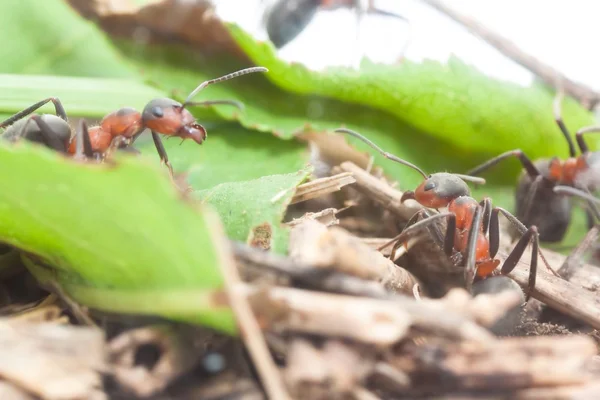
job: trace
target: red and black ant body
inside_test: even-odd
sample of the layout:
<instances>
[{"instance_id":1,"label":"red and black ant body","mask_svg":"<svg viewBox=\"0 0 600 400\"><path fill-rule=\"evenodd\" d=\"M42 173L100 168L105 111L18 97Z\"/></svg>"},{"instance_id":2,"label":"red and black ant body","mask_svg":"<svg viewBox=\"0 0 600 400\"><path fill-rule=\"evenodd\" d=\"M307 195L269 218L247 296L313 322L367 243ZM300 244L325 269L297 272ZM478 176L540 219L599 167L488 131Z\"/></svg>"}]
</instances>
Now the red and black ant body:
<instances>
[{"instance_id":1,"label":"red and black ant body","mask_svg":"<svg viewBox=\"0 0 600 400\"><path fill-rule=\"evenodd\" d=\"M43 144L48 147L62 153L101 160L114 150L128 148L145 129L150 130L161 161L166 164L172 175L172 168L159 135L193 140L201 145L207 136L206 130L202 125L198 124L193 116L186 108L190 106L222 104L232 105L242 108L240 103L228 100L216 100L197 102L190 101L196 94L209 85L252 73L269 71L263 67L255 67L245 69L214 79L203 82L191 92L183 104L169 98L159 98L151 100L141 113L130 107L122 108L105 116L97 126L90 127L83 121L76 134L72 136L65 111L59 99L55 98L47 98L15 114L0 124L0 128L8 127L2 136L12 142L20 138ZM26 119L22 119L49 102L54 103L56 115L49 114L33 115ZM77 140L80 136L83 140Z\"/></svg>"},{"instance_id":2,"label":"red and black ant body","mask_svg":"<svg viewBox=\"0 0 600 400\"><path fill-rule=\"evenodd\" d=\"M555 120L569 146L569 158L562 160L557 157L549 159L541 159L533 162L519 149L508 151L468 171L468 175L477 175L485 170L510 157L515 157L520 161L524 169L519 178L516 194L516 217L527 226L537 225L539 232L540 240L546 242L560 242L564 237L571 220L573 204L569 197L556 195L553 189L556 185L565 185L593 190L597 189L600 184L600 152L591 152L583 137L585 133L600 132L600 126L587 127L579 130L576 134L576 141L581 154L577 156L575 145L567 128L562 120L560 109L561 93L556 98L554 104L554 114ZM592 218L588 211L588 224L592 224Z\"/></svg>"},{"instance_id":3,"label":"red and black ant body","mask_svg":"<svg viewBox=\"0 0 600 400\"><path fill-rule=\"evenodd\" d=\"M410 167L419 172L426 179L413 191L405 191L401 200L413 199L423 206L436 209L446 207L448 211L434 214L425 209L418 211L409 221L406 228L382 249L393 243L392 258L396 250L424 228L435 228L432 237L450 260L453 266L461 268L465 287L470 291L475 280L489 279L496 274L496 269L501 262L496 257L500 243L499 213L503 215L521 231L522 235L502 265L500 273L506 275L514 269L531 241L533 247L529 281L529 294L535 285L537 265L537 255L539 251L538 233L535 225L527 228L515 217L507 211L499 207L492 208L491 200L487 198L479 202L470 196L470 190L464 180L468 180L479 183L484 183L483 179L465 175L445 173L426 174L418 167L389 153L384 151L372 142L356 132L342 128L334 131L353 136L364 142L387 158ZM436 223L440 220L447 220L445 235L441 232Z\"/></svg>"},{"instance_id":4,"label":"red and black ant body","mask_svg":"<svg viewBox=\"0 0 600 400\"><path fill-rule=\"evenodd\" d=\"M371 14L385 16L400 19L406 22L405 18L397 14L376 8L373 4L373 0L369 0L366 8L361 0L278 0L268 7L264 14L263 19L269 38L276 48L281 48L296 38L308 25L319 10L333 10L341 8L353 8L357 10L360 16L364 14Z\"/></svg>"}]
</instances>

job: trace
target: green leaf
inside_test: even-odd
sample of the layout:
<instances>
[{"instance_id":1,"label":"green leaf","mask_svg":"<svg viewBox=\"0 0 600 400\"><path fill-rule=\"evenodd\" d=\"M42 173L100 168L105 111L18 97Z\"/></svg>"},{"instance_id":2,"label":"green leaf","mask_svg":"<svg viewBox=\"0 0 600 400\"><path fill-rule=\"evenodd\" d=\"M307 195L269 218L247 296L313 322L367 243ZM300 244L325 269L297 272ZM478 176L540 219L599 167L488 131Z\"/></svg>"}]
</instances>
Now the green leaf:
<instances>
[{"instance_id":1,"label":"green leaf","mask_svg":"<svg viewBox=\"0 0 600 400\"><path fill-rule=\"evenodd\" d=\"M253 180L243 182L225 183L218 185L213 188L197 192L196 196L204 202L211 204L219 211L229 237L236 240L246 242L253 229L259 227L264 228L263 224L267 224L269 233L264 241L270 241L273 251L283 254L287 253L288 235L288 229L281 226L281 222L288 206L295 192L295 188L305 180L313 168L307 168L295 173L266 176Z\"/></svg>"},{"instance_id":2,"label":"green leaf","mask_svg":"<svg viewBox=\"0 0 600 400\"><path fill-rule=\"evenodd\" d=\"M214 230L220 223L207 208L182 200L181 195L173 186L163 170L134 157L120 157L110 164L77 163L42 147L21 142L13 146L0 145L0 174L3 178L3 188L0 194L0 241L35 255L54 268L30 266L37 277L44 281L56 279L73 298L83 304L109 311L153 314L211 326L229 332L235 332L235 324L229 307L217 302L224 285L219 271L220 257L215 244L221 237Z\"/></svg>"},{"instance_id":3,"label":"green leaf","mask_svg":"<svg viewBox=\"0 0 600 400\"><path fill-rule=\"evenodd\" d=\"M532 158L553 155L567 155L567 148L552 115L552 94L540 84L526 88L488 77L456 58L451 58L446 65L432 61L416 63L407 60L398 65L384 65L364 61L360 71L347 68L330 68L323 72L312 71L298 63L291 64L277 58L273 45L267 42L258 42L235 24L228 24L229 31L250 58L257 64L269 68L268 79L283 89L301 95L317 95L372 107L385 111L416 128L446 143L452 143L463 151L496 153L515 148L521 148ZM572 131L594 123L593 116L571 99L566 99L563 106L563 118ZM410 140L410 137L400 135L400 140Z\"/></svg>"},{"instance_id":4,"label":"green leaf","mask_svg":"<svg viewBox=\"0 0 600 400\"><path fill-rule=\"evenodd\" d=\"M68 75L70 76L123 77L136 78L135 71L114 49L103 33L92 23L85 20L72 10L66 1L58 0L19 0L19 1L0 1L0 36L4 39L0 51L1 64L0 72L7 73Z\"/></svg>"},{"instance_id":5,"label":"green leaf","mask_svg":"<svg viewBox=\"0 0 600 400\"><path fill-rule=\"evenodd\" d=\"M30 75L0 74L0 114L13 114L24 109L41 100L50 97L57 97L61 102L70 117L82 117L101 118L105 115L122 107L133 107L141 110L148 101L154 98L167 96L164 92L139 82L128 79L70 77L40 75ZM37 111L40 113L54 113L54 106L50 103Z\"/></svg>"},{"instance_id":6,"label":"green leaf","mask_svg":"<svg viewBox=\"0 0 600 400\"><path fill-rule=\"evenodd\" d=\"M275 175L296 172L304 167L308 161L308 152L305 145L295 141L283 141L271 136L243 128L236 124L230 123L213 125L207 125L208 134L207 139L201 146L191 140L181 141L180 139L167 137L163 138L163 143L175 171L187 174L187 181L193 189L199 190L209 189L223 183L253 180L268 175ZM159 158L150 135L143 136L136 142L136 146L143 154L153 158L158 164Z\"/></svg>"}]
</instances>

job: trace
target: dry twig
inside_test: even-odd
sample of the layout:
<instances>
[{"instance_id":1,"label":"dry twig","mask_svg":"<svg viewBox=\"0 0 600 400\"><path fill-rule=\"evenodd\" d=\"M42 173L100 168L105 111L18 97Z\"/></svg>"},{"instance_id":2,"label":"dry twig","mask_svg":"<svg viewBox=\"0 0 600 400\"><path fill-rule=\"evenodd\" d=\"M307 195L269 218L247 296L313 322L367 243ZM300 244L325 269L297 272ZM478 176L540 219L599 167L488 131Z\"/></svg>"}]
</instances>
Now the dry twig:
<instances>
[{"instance_id":1,"label":"dry twig","mask_svg":"<svg viewBox=\"0 0 600 400\"><path fill-rule=\"evenodd\" d=\"M351 173L346 172L328 177L317 179L301 185L297 187L290 204L294 204L316 198L338 191L345 186L354 183L355 180Z\"/></svg>"},{"instance_id":2,"label":"dry twig","mask_svg":"<svg viewBox=\"0 0 600 400\"><path fill-rule=\"evenodd\" d=\"M212 226L214 235L213 243L218 255L231 307L235 314L241 331L241 335L249 351L269 398L285 400L290 398L284 386L280 373L271 357L263 334L245 295L242 291L243 284L239 276L230 247L225 239L226 235L217 216L205 210L207 221Z\"/></svg>"},{"instance_id":3,"label":"dry twig","mask_svg":"<svg viewBox=\"0 0 600 400\"><path fill-rule=\"evenodd\" d=\"M427 4L448 17L467 28L474 35L485 41L503 54L539 77L548 85L552 87L562 87L567 94L576 99L585 107L591 110L600 102L600 93L599 93L584 85L573 81L555 69L537 59L520 48L513 42L503 37L498 33L493 31L483 24L468 16L460 13L438 0L422 0Z\"/></svg>"}]
</instances>

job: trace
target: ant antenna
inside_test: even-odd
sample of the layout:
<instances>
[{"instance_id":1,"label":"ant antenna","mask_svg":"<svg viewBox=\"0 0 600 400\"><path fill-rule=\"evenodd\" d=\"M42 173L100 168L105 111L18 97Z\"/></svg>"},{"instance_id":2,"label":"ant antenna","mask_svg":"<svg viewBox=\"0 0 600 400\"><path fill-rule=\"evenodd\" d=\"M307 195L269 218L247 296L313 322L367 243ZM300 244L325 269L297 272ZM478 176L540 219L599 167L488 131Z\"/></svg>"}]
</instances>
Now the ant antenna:
<instances>
[{"instance_id":1,"label":"ant antenna","mask_svg":"<svg viewBox=\"0 0 600 400\"><path fill-rule=\"evenodd\" d=\"M251 67L234 72L221 77L209 80L203 82L191 92L187 98L184 102L182 106L184 108L190 103L192 98L202 90L208 86L217 83L225 81L244 75L252 73L261 72L268 72L268 69L264 67Z\"/></svg>"},{"instance_id":2,"label":"ant antenna","mask_svg":"<svg viewBox=\"0 0 600 400\"><path fill-rule=\"evenodd\" d=\"M480 184L482 185L486 183L485 179L480 177L469 175L459 174L453 173L453 175L454 175L465 181L467 181L476 184Z\"/></svg>"},{"instance_id":3,"label":"ant antenna","mask_svg":"<svg viewBox=\"0 0 600 400\"><path fill-rule=\"evenodd\" d=\"M360 134L352 130L345 128L338 128L333 132L340 133L344 133L354 137L362 141L377 151L386 158L404 165L409 167L417 171L426 179L428 178L427 174L417 166L394 155L383 150L378 146L371 141Z\"/></svg>"}]
</instances>

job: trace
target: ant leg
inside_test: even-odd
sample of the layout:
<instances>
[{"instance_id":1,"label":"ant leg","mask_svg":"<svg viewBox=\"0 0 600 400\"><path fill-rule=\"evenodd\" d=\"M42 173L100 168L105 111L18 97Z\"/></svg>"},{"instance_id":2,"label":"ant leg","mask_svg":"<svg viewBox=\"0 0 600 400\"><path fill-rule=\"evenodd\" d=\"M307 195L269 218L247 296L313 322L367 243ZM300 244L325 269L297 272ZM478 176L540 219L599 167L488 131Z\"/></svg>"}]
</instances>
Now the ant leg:
<instances>
[{"instance_id":1,"label":"ant leg","mask_svg":"<svg viewBox=\"0 0 600 400\"><path fill-rule=\"evenodd\" d=\"M17 137L23 137L26 132L29 125L33 120L37 124L44 139L45 143L48 147L60 152L66 153L66 148L65 144L56 137L55 133L49 125L42 119L40 115L31 115L26 121L19 132Z\"/></svg>"},{"instance_id":2,"label":"ant leg","mask_svg":"<svg viewBox=\"0 0 600 400\"><path fill-rule=\"evenodd\" d=\"M583 128L576 132L576 140L580 149L582 154L588 153L589 149L583 137L584 134L591 133L600 133L600 126L589 126L591 127L587 127Z\"/></svg>"},{"instance_id":3,"label":"ant leg","mask_svg":"<svg viewBox=\"0 0 600 400\"><path fill-rule=\"evenodd\" d=\"M105 153L104 157L111 157L113 153L115 153L118 149L126 147L130 144L130 139L126 138L122 136L117 136L112 139L112 140L109 147Z\"/></svg>"},{"instance_id":4,"label":"ant leg","mask_svg":"<svg viewBox=\"0 0 600 400\"><path fill-rule=\"evenodd\" d=\"M560 129L568 143L570 157L575 157L576 155L575 145L574 144L571 135L568 130L562 119L561 106L562 100L564 96L564 92L560 89L556 94L553 104L554 118L556 123Z\"/></svg>"},{"instance_id":5,"label":"ant leg","mask_svg":"<svg viewBox=\"0 0 600 400\"><path fill-rule=\"evenodd\" d=\"M519 149L515 149L501 154L493 158L474 168L467 172L467 175L476 175L489 168L497 164L507 158L512 157L516 157L521 163L523 167L531 178L541 175L539 171L527 156Z\"/></svg>"},{"instance_id":6,"label":"ant leg","mask_svg":"<svg viewBox=\"0 0 600 400\"><path fill-rule=\"evenodd\" d=\"M205 100L207 101L193 102L189 102L185 104L188 106L201 106L222 105L229 105L237 108L242 111L245 109L244 104L238 101L232 100Z\"/></svg>"},{"instance_id":7,"label":"ant leg","mask_svg":"<svg viewBox=\"0 0 600 400\"><path fill-rule=\"evenodd\" d=\"M87 124L85 120L81 118L78 128L76 132L76 149L74 157L75 158L84 160L88 158L92 158L94 154L92 147Z\"/></svg>"},{"instance_id":8,"label":"ant leg","mask_svg":"<svg viewBox=\"0 0 600 400\"><path fill-rule=\"evenodd\" d=\"M56 115L65 121L67 121L66 113L63 106L59 99L54 97L50 97L38 102L31 106L17 113L10 117L6 120L0 123L0 128L6 127L32 113L46 104L51 101L54 105Z\"/></svg>"},{"instance_id":9,"label":"ant leg","mask_svg":"<svg viewBox=\"0 0 600 400\"><path fill-rule=\"evenodd\" d=\"M474 213L471 225L469 229L466 248L467 252L467 256L465 266L464 277L467 291L471 292L472 285L475 277L477 260L476 258L477 242L478 236L480 232L478 228L481 224L482 220L482 208L478 207Z\"/></svg>"},{"instance_id":10,"label":"ant leg","mask_svg":"<svg viewBox=\"0 0 600 400\"><path fill-rule=\"evenodd\" d=\"M490 198L489 197L485 197L479 204L483 209L483 231L484 235L487 235L491 216L492 207L492 203Z\"/></svg>"},{"instance_id":11,"label":"ant leg","mask_svg":"<svg viewBox=\"0 0 600 400\"><path fill-rule=\"evenodd\" d=\"M502 213L503 216L508 219L509 222L518 229L521 234L524 235L534 227L537 233L537 227L533 226L528 228L509 212L501 207L495 207L492 212L493 217L495 212L498 219L498 212ZM547 269L555 276L560 277L550 266L547 260L539 248L539 246L535 246L539 255L542 259ZM537 258L536 261L537 264Z\"/></svg>"},{"instance_id":12,"label":"ant leg","mask_svg":"<svg viewBox=\"0 0 600 400\"><path fill-rule=\"evenodd\" d=\"M539 237L537 227L531 226L519 240L511 252L506 259L501 269L501 273L505 275L509 274L516 266L518 262L523 255L529 243L532 242L532 250L531 255L530 268L526 301L528 301L535 286L537 273L537 256L539 252Z\"/></svg>"},{"instance_id":13,"label":"ant leg","mask_svg":"<svg viewBox=\"0 0 600 400\"><path fill-rule=\"evenodd\" d=\"M416 232L428 226L437 220L441 218L446 218L453 214L448 212L446 213L441 213L433 215L421 220L406 228L398 235L388 242L379 248L380 251L388 246L393 243L400 243L400 245L407 240L413 237ZM399 246L394 248L397 249Z\"/></svg>"},{"instance_id":14,"label":"ant leg","mask_svg":"<svg viewBox=\"0 0 600 400\"><path fill-rule=\"evenodd\" d=\"M161 139L160 135L154 131L151 131L153 140L161 161L161 162L165 164L169 170L171 176L173 176L173 169L168 159L168 156L165 149Z\"/></svg>"},{"instance_id":15,"label":"ant leg","mask_svg":"<svg viewBox=\"0 0 600 400\"><path fill-rule=\"evenodd\" d=\"M430 216L427 213L425 209L421 209L414 214L407 222L402 232L395 237L394 237L376 250L381 251L386 248L393 243L395 244L398 243L398 239L407 228L413 225L417 222ZM395 248L392 250L395 251Z\"/></svg>"}]
</instances>

